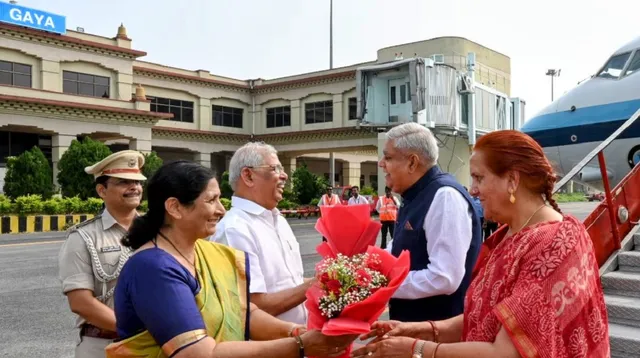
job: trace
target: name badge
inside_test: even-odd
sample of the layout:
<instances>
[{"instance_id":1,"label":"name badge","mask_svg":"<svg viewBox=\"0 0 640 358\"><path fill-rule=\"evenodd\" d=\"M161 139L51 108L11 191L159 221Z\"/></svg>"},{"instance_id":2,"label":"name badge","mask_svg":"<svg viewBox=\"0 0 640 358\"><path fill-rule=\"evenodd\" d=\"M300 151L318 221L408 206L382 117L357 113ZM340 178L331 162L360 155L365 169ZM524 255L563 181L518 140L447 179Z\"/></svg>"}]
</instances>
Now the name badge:
<instances>
[{"instance_id":1,"label":"name badge","mask_svg":"<svg viewBox=\"0 0 640 358\"><path fill-rule=\"evenodd\" d=\"M108 247L103 247L101 250L102 253L114 252L118 252L121 251L121 247L119 246L110 246Z\"/></svg>"}]
</instances>

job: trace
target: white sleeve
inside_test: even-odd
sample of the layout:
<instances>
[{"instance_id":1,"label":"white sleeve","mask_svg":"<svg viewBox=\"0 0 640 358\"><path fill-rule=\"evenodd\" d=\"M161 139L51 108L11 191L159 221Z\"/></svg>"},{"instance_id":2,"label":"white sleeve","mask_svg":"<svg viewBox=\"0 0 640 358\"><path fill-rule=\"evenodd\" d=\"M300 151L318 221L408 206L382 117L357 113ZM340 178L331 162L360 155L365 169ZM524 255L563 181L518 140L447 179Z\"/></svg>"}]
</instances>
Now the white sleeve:
<instances>
[{"instance_id":1,"label":"white sleeve","mask_svg":"<svg viewBox=\"0 0 640 358\"><path fill-rule=\"evenodd\" d=\"M247 227L225 227L219 242L224 242L229 246L239 250L243 251L248 255L250 264L250 293L265 293L267 292L265 280L262 270L258 254L259 249L257 247L255 239Z\"/></svg>"},{"instance_id":2,"label":"white sleeve","mask_svg":"<svg viewBox=\"0 0 640 358\"><path fill-rule=\"evenodd\" d=\"M427 251L430 262L426 269L411 272L392 297L403 299L416 299L440 295L448 295L454 293L461 283L465 273L466 254L469 249L472 237L472 210L466 200L456 189L449 187L443 187L438 190L426 215L423 226L427 239Z\"/></svg>"}]
</instances>

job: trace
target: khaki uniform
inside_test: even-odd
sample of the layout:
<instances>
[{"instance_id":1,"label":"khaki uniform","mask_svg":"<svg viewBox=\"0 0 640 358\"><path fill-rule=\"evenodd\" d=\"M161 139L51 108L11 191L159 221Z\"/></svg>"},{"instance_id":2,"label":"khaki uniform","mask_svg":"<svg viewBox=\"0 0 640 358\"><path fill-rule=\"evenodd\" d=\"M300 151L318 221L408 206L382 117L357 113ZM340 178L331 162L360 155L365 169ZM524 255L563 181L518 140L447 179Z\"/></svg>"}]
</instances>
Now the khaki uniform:
<instances>
[{"instance_id":1,"label":"khaki uniform","mask_svg":"<svg viewBox=\"0 0 640 358\"><path fill-rule=\"evenodd\" d=\"M113 309L114 305L113 294L119 273L130 254L129 248L121 247L120 241L126 233L125 229L117 223L108 211L104 210L102 214L92 219L73 227L70 231L67 239L60 250L59 261L60 279L62 283L63 294L78 289L87 289L93 291L96 298L101 302ZM100 356L104 358L104 349L112 340L90 337L81 337L81 342L76 348L76 357L96 357L86 352L99 349ZM78 315L75 326L80 329L86 321Z\"/></svg>"},{"instance_id":2,"label":"khaki uniform","mask_svg":"<svg viewBox=\"0 0 640 358\"><path fill-rule=\"evenodd\" d=\"M121 270L131 253L129 249L121 246L121 240L126 233L125 228L120 225L109 212L107 208L101 214L89 220L72 227L68 232L68 236L59 253L59 278L62 284L62 290L65 295L72 290L85 289L92 291L96 299L112 309L114 308L114 300L113 296L118 277ZM93 174L96 178L104 175L133 180L146 180L139 170L144 163L144 157L137 151L122 151L111 155L93 166L85 168L86 173ZM75 358L82 358L105 357L104 349L114 338L100 338L106 333L116 334L87 324L85 319L78 316L75 326L81 329L79 342L75 351Z\"/></svg>"}]
</instances>

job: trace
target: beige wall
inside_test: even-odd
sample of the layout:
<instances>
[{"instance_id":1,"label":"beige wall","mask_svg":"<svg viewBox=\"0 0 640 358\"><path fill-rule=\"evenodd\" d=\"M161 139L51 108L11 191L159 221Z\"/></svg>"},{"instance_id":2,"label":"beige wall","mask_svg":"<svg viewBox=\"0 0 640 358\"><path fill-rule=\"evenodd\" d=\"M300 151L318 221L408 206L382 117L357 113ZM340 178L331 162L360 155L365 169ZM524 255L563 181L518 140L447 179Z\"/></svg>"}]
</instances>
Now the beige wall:
<instances>
[{"instance_id":1,"label":"beige wall","mask_svg":"<svg viewBox=\"0 0 640 358\"><path fill-rule=\"evenodd\" d=\"M392 61L395 57L395 53L402 53L404 58L408 58L412 57L416 54L422 57L427 57L437 54L441 54L445 56L445 63L455 66L458 70L464 70L466 66L466 57L469 52L474 52L476 55L476 81L497 89L497 90L510 95L511 83L511 65L509 57L472 41L459 37L442 37L429 40L403 44L381 49L378 52L378 62L383 62Z\"/></svg>"}]
</instances>

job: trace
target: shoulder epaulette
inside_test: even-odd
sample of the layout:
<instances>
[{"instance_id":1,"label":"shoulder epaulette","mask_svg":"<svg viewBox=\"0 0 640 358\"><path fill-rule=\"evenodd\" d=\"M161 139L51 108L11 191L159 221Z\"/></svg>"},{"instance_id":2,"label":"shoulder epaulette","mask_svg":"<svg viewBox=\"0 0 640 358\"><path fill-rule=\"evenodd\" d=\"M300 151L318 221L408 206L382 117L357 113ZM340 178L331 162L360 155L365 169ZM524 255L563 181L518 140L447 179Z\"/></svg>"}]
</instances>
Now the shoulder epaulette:
<instances>
[{"instance_id":1,"label":"shoulder epaulette","mask_svg":"<svg viewBox=\"0 0 640 358\"><path fill-rule=\"evenodd\" d=\"M101 219L101 214L98 214L92 218L79 223L70 227L67 231L70 233L80 228L96 221L99 219Z\"/></svg>"}]
</instances>

